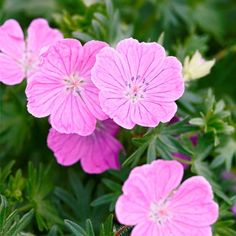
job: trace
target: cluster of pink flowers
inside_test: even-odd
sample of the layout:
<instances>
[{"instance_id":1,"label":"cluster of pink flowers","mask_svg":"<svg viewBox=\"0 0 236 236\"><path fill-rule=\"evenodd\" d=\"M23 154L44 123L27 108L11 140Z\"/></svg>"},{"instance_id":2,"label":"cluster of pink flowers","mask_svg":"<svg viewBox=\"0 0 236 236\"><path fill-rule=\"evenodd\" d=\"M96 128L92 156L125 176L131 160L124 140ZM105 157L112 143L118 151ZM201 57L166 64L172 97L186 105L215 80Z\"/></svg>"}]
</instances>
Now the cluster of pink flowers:
<instances>
[{"instance_id":1,"label":"cluster of pink flowers","mask_svg":"<svg viewBox=\"0 0 236 236\"><path fill-rule=\"evenodd\" d=\"M80 160L85 171L92 173L97 173L112 168L119 168L118 156L122 146L114 136L108 132L106 126L110 123L114 122L113 126L120 126L131 130L136 124L148 127L155 127L161 122L167 122L171 120L177 111L176 100L181 97L184 91L184 83L182 77L182 65L175 57L166 56L164 48L156 43L140 43L136 40L131 38L120 41L114 49L104 42L91 40L82 46L78 40L72 39L63 39L62 35L58 30L50 28L46 20L42 19L36 19L29 25L26 41L17 20L7 20L0 28L0 81L9 85L20 83L23 79L27 78L26 94L28 102L27 107L29 112L36 117L48 117L52 127L48 139L48 146L54 153L58 162L63 165L70 165ZM108 147L104 153L103 147Z\"/></svg>"},{"instance_id":2,"label":"cluster of pink flowers","mask_svg":"<svg viewBox=\"0 0 236 236\"><path fill-rule=\"evenodd\" d=\"M8 85L19 84L25 77L27 82L26 92L28 111L37 118L48 117L52 127L49 132L47 143L54 154L58 163L67 166L80 161L83 169L89 173L100 173L110 168L119 169L119 154L122 149L122 145L115 137L120 127L131 129L136 125L148 127L155 127L161 122L169 122L174 116L177 110L176 100L180 98L184 91L184 86L181 63L175 57L167 56L163 47L157 43L141 43L132 38L121 40L114 49L104 42L91 40L83 45L76 39L63 39L62 35L58 30L50 28L46 20L36 19L29 25L26 41L18 23L14 20L8 20L0 28L0 81ZM211 188L205 179L201 177L193 177L186 181L179 187L183 172L183 167L175 161L157 161L149 165L135 168L131 173L123 188L123 194L119 199L116 206L117 219L123 224L136 225L132 233L135 236L144 235L167 236L194 235L211 236L211 230L210 225L215 222L218 214L218 207L213 201Z\"/></svg>"}]
</instances>

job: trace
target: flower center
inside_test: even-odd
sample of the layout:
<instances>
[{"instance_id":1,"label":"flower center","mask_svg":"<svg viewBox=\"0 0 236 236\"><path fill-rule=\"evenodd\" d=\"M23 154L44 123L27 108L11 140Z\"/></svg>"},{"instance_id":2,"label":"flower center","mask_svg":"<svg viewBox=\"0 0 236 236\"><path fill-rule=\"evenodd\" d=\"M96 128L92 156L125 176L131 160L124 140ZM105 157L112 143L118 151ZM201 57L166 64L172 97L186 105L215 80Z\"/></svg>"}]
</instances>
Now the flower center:
<instances>
[{"instance_id":1,"label":"flower center","mask_svg":"<svg viewBox=\"0 0 236 236\"><path fill-rule=\"evenodd\" d=\"M65 86L66 90L67 91L71 92L75 95L79 95L83 89L83 85L85 81L84 78L79 76L78 74L74 73L69 76L66 76L63 81L64 81Z\"/></svg>"},{"instance_id":2,"label":"flower center","mask_svg":"<svg viewBox=\"0 0 236 236\"><path fill-rule=\"evenodd\" d=\"M149 84L144 81L146 80L142 78L138 75L137 77L133 77L126 82L126 84L125 97L129 99L132 103L135 103L141 99L144 98L144 95L146 91L146 86Z\"/></svg>"},{"instance_id":3,"label":"flower center","mask_svg":"<svg viewBox=\"0 0 236 236\"><path fill-rule=\"evenodd\" d=\"M167 202L160 202L156 203L152 203L150 207L149 216L150 219L156 223L161 224L161 225L165 223L165 222L171 218L171 213L169 208Z\"/></svg>"},{"instance_id":4,"label":"flower center","mask_svg":"<svg viewBox=\"0 0 236 236\"><path fill-rule=\"evenodd\" d=\"M19 62L23 68L25 72L25 75L28 76L29 74L30 73L34 71L38 65L39 61L39 57L37 55L30 51L26 50L24 53L24 55L20 62Z\"/></svg>"}]
</instances>

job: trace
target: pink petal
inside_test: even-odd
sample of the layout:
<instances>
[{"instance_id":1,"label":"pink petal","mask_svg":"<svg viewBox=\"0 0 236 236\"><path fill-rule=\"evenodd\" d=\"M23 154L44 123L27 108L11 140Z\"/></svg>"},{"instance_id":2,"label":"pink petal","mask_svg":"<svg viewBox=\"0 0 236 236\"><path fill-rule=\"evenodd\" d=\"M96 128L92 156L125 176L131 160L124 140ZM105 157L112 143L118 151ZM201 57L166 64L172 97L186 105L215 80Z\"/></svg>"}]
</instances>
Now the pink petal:
<instances>
[{"instance_id":1,"label":"pink petal","mask_svg":"<svg viewBox=\"0 0 236 236\"><path fill-rule=\"evenodd\" d=\"M98 119L100 120L104 120L108 118L101 108L99 101L99 95L98 97L99 91L95 86L90 79L87 79L86 86L85 84L84 89L81 93L82 98L83 96L83 101L86 105L86 106L93 115L94 116Z\"/></svg>"},{"instance_id":2,"label":"pink petal","mask_svg":"<svg viewBox=\"0 0 236 236\"><path fill-rule=\"evenodd\" d=\"M133 107L131 115L131 120L137 124L142 126L155 127L157 126L160 121L160 110L158 110L158 107L161 107L151 102L145 102L143 101L135 104L133 104Z\"/></svg>"},{"instance_id":3,"label":"pink petal","mask_svg":"<svg viewBox=\"0 0 236 236\"><path fill-rule=\"evenodd\" d=\"M165 232L164 236L190 236L188 235L195 236L212 236L212 232L211 227L204 227L196 226L196 227L186 224L182 223L184 222L179 223L172 221L170 221L163 225L163 231Z\"/></svg>"},{"instance_id":4,"label":"pink petal","mask_svg":"<svg viewBox=\"0 0 236 236\"><path fill-rule=\"evenodd\" d=\"M20 83L24 79L25 75L25 74L19 63L18 63L13 59L9 56L2 53L0 53L0 82L2 82L5 84L10 85L14 85Z\"/></svg>"},{"instance_id":5,"label":"pink petal","mask_svg":"<svg viewBox=\"0 0 236 236\"><path fill-rule=\"evenodd\" d=\"M65 90L64 85L59 78L51 77L46 76L41 73L37 73L27 84L26 93L28 101L27 108L30 113L37 117L44 117L50 115L51 126L61 133L77 133L81 135L87 135L91 134L94 130L96 125L96 118L91 115L80 96L75 96L71 93Z\"/></svg>"},{"instance_id":6,"label":"pink petal","mask_svg":"<svg viewBox=\"0 0 236 236\"><path fill-rule=\"evenodd\" d=\"M111 118L119 125L127 129L132 129L135 125L135 124L131 119L131 111L132 107L130 103L127 99L123 98L122 95L116 93L111 91L101 91L99 95L100 103L103 110L107 115Z\"/></svg>"},{"instance_id":7,"label":"pink petal","mask_svg":"<svg viewBox=\"0 0 236 236\"><path fill-rule=\"evenodd\" d=\"M51 129L48 136L48 144L49 148L53 151L58 163L62 165L72 165L81 159L81 164L84 170L88 173L100 173L108 169L118 169L120 165L119 164L119 153L122 147L122 145L113 137L108 133L103 130L96 130L92 135L86 136L82 136L75 134L62 134L53 129Z\"/></svg>"},{"instance_id":8,"label":"pink petal","mask_svg":"<svg viewBox=\"0 0 236 236\"><path fill-rule=\"evenodd\" d=\"M177 225L176 223L172 222L168 222L162 225L150 221L146 221L144 220L142 221L136 225L132 231L131 236L141 236L145 235L152 236L199 236L212 236L212 232L211 227L194 227L187 225Z\"/></svg>"},{"instance_id":9,"label":"pink petal","mask_svg":"<svg viewBox=\"0 0 236 236\"><path fill-rule=\"evenodd\" d=\"M118 131L119 133L120 127L111 119L107 119L102 122L99 123L101 123L104 130L113 136L117 135Z\"/></svg>"},{"instance_id":10,"label":"pink petal","mask_svg":"<svg viewBox=\"0 0 236 236\"><path fill-rule=\"evenodd\" d=\"M56 101L51 108L51 114L50 119L52 127L56 129L59 132L68 134L75 133L80 135L85 136L92 134L95 129L96 125L96 118L93 116L85 105L83 99L79 96L75 96L69 92L65 92L62 96L58 97Z\"/></svg>"},{"instance_id":11,"label":"pink petal","mask_svg":"<svg viewBox=\"0 0 236 236\"><path fill-rule=\"evenodd\" d=\"M157 224L150 222L145 221L141 223L140 223L134 227L134 228L131 233L131 236L163 236L170 236L172 235L167 235L165 231L160 227L159 228ZM174 236L176 236L175 234Z\"/></svg>"},{"instance_id":12,"label":"pink petal","mask_svg":"<svg viewBox=\"0 0 236 236\"><path fill-rule=\"evenodd\" d=\"M117 51L121 53L123 57L125 62L128 66L129 70L129 75L128 73L129 78L133 77L137 77L139 75L140 77L147 78L151 77L158 73L161 69L162 68L162 64L165 58L165 52L164 48L160 45L156 43L140 43L136 40L132 38L128 38L130 39L125 39L119 42L116 47Z\"/></svg>"},{"instance_id":13,"label":"pink petal","mask_svg":"<svg viewBox=\"0 0 236 236\"><path fill-rule=\"evenodd\" d=\"M79 70L82 76L89 77L91 77L91 70L95 64L96 58L97 53L103 48L109 45L105 43L106 42L92 40L88 42L83 46L84 51L83 56L83 60L80 65Z\"/></svg>"},{"instance_id":14,"label":"pink petal","mask_svg":"<svg viewBox=\"0 0 236 236\"><path fill-rule=\"evenodd\" d=\"M161 71L154 77L147 80L148 84L146 88L145 97L145 99L156 100L154 101L161 102L161 101L168 102L174 101L176 100L182 96L184 91L184 84L181 71L182 69L181 65L177 59L173 57L167 57L164 62L164 65Z\"/></svg>"},{"instance_id":15,"label":"pink petal","mask_svg":"<svg viewBox=\"0 0 236 236\"><path fill-rule=\"evenodd\" d=\"M149 212L148 211L148 203L142 200L144 199L140 198L141 194L137 191L133 191L135 192L132 194L136 194L136 198L133 198L125 195L121 195L118 199L116 203L116 210L115 208L117 218L118 220L121 224L130 225L135 225L139 223L139 222L146 221ZM141 200L141 202L138 201Z\"/></svg>"},{"instance_id":16,"label":"pink petal","mask_svg":"<svg viewBox=\"0 0 236 236\"><path fill-rule=\"evenodd\" d=\"M155 127L160 121L163 122L167 122L171 120L176 113L177 111L177 106L175 102L156 102L153 100L145 100L136 105L136 112L132 113L132 120L136 123L145 126L151 127ZM143 116L144 117L146 118L144 120Z\"/></svg>"},{"instance_id":17,"label":"pink petal","mask_svg":"<svg viewBox=\"0 0 236 236\"><path fill-rule=\"evenodd\" d=\"M185 181L176 192L171 199L170 207L173 214L173 221L180 223L184 225L197 226L197 227L202 226L208 226L212 224L217 220L218 216L218 206L213 200L213 193L210 184L202 177L198 176L196 177L192 177Z\"/></svg>"},{"instance_id":18,"label":"pink petal","mask_svg":"<svg viewBox=\"0 0 236 236\"><path fill-rule=\"evenodd\" d=\"M78 40L72 39L64 39L59 41L52 45L51 46L46 52L42 54L40 65L40 69L46 74L56 76L54 75L59 75L63 76L62 80L65 76L69 76L73 73L76 72L83 58L83 48L81 44Z\"/></svg>"},{"instance_id":19,"label":"pink petal","mask_svg":"<svg viewBox=\"0 0 236 236\"><path fill-rule=\"evenodd\" d=\"M190 236L188 235L195 236L212 236L212 232L211 227L201 227L199 226L195 227L190 225L172 221L168 221L161 227L164 233L163 236Z\"/></svg>"},{"instance_id":20,"label":"pink petal","mask_svg":"<svg viewBox=\"0 0 236 236\"><path fill-rule=\"evenodd\" d=\"M116 214L119 220L122 224L133 225L140 223L145 219L149 221L149 214L151 203L160 201L164 199L179 185L183 175L183 167L176 161L166 161L158 160L149 165L143 165L143 166L134 168L131 172L122 189L123 190L123 194L118 200L116 204Z\"/></svg>"},{"instance_id":21,"label":"pink petal","mask_svg":"<svg viewBox=\"0 0 236 236\"><path fill-rule=\"evenodd\" d=\"M39 56L40 51L43 47L48 46L63 38L63 36L59 30L51 28L48 24L47 20L39 18L40 19L34 19L29 26L28 30L27 47L28 50Z\"/></svg>"},{"instance_id":22,"label":"pink petal","mask_svg":"<svg viewBox=\"0 0 236 236\"><path fill-rule=\"evenodd\" d=\"M83 59L80 64L78 68L78 70L81 76L86 78L86 84L85 89L82 93L83 98L86 105L95 117L99 119L99 120L103 120L108 118L102 110L99 102L98 95L99 91L92 82L91 79L91 70L94 65L96 60L96 56L99 51L107 45L106 43L99 41L95 41L94 40L87 42L83 47Z\"/></svg>"},{"instance_id":23,"label":"pink petal","mask_svg":"<svg viewBox=\"0 0 236 236\"><path fill-rule=\"evenodd\" d=\"M139 223L147 220L149 212L150 202L154 198L152 192L152 186L149 184L147 185L148 178L151 167L150 165L145 165L143 166L134 168L131 172L128 178L124 184L122 189L124 193L118 199L116 203L116 207L115 209L117 218L120 223L128 225L135 225Z\"/></svg>"},{"instance_id":24,"label":"pink petal","mask_svg":"<svg viewBox=\"0 0 236 236\"><path fill-rule=\"evenodd\" d=\"M53 151L58 163L65 166L73 165L74 164L80 160L82 156L86 154L86 142L84 143L80 136L75 134L69 134L71 135L66 134L62 134L56 131L55 129L51 128L48 135L47 142L49 148Z\"/></svg>"},{"instance_id":25,"label":"pink petal","mask_svg":"<svg viewBox=\"0 0 236 236\"><path fill-rule=\"evenodd\" d=\"M44 117L50 115L53 105L58 102L58 98L62 96L63 88L64 87L62 83L58 78L45 75L41 74L36 74L32 80L29 80L26 89L26 93L28 102L27 106L29 113L30 113L37 117Z\"/></svg>"},{"instance_id":26,"label":"pink petal","mask_svg":"<svg viewBox=\"0 0 236 236\"><path fill-rule=\"evenodd\" d=\"M153 183L153 192L155 192L155 197L156 201L163 199L165 199L172 191L178 187L183 177L183 167L179 162L175 161L157 160L151 164L151 169L149 175L150 181L154 182Z\"/></svg>"},{"instance_id":27,"label":"pink petal","mask_svg":"<svg viewBox=\"0 0 236 236\"><path fill-rule=\"evenodd\" d=\"M113 137L109 134L105 132L103 132L95 131L95 136L97 137L92 137L90 138L94 140L93 141L90 147L91 151L87 153L85 157L81 159L81 164L83 168L87 173L96 174L101 173L109 169L118 169L120 168L119 159L118 160L120 150L122 149L122 145Z\"/></svg>"},{"instance_id":28,"label":"pink petal","mask_svg":"<svg viewBox=\"0 0 236 236\"><path fill-rule=\"evenodd\" d=\"M128 69L127 65L120 54L112 48L106 47L99 52L99 53L96 58L96 62L91 72L91 77L93 82L99 89L103 89L111 91L123 91L125 87L126 82L125 81L127 77L128 79Z\"/></svg>"},{"instance_id":29,"label":"pink petal","mask_svg":"<svg viewBox=\"0 0 236 236\"><path fill-rule=\"evenodd\" d=\"M23 54L25 49L25 45L23 32L19 24L16 20L10 19L12 20L8 20L1 26L0 27L0 51L15 60L19 60L23 58Z\"/></svg>"},{"instance_id":30,"label":"pink petal","mask_svg":"<svg viewBox=\"0 0 236 236\"><path fill-rule=\"evenodd\" d=\"M131 172L129 178L125 183L123 187L124 194L128 195L132 195L132 191L134 191L134 187L139 190L143 192L144 196L146 195L146 198L149 199L150 204L153 202L157 202L166 198L172 191L178 187L182 179L183 175L183 167L179 162L175 161L170 161L156 160L152 164L134 168Z\"/></svg>"}]
</instances>

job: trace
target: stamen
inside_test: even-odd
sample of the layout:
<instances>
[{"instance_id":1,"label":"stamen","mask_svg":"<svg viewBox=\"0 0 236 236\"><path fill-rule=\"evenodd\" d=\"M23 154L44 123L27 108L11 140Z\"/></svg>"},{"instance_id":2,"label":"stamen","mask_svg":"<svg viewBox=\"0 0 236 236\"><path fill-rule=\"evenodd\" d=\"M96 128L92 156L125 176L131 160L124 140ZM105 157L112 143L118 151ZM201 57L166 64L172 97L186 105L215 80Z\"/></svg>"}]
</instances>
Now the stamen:
<instances>
[{"instance_id":1,"label":"stamen","mask_svg":"<svg viewBox=\"0 0 236 236\"><path fill-rule=\"evenodd\" d=\"M132 103L135 103L141 99L145 98L144 97L144 93L146 92L146 86L145 79L141 79L143 78L139 75L135 76L137 77L132 76L129 81L127 81L125 82L126 86L125 97L126 97L131 100Z\"/></svg>"},{"instance_id":2,"label":"stamen","mask_svg":"<svg viewBox=\"0 0 236 236\"><path fill-rule=\"evenodd\" d=\"M171 214L170 210L169 210L167 202L163 202L161 201L157 203L152 203L150 207L150 211L149 216L151 220L158 224L160 224L162 225L168 220L172 217Z\"/></svg>"},{"instance_id":3,"label":"stamen","mask_svg":"<svg viewBox=\"0 0 236 236\"><path fill-rule=\"evenodd\" d=\"M83 77L81 77L76 74L72 74L72 75L65 77L63 80L65 84L65 87L66 91L72 92L75 95L80 95L81 91L82 91L84 82L85 82Z\"/></svg>"}]
</instances>

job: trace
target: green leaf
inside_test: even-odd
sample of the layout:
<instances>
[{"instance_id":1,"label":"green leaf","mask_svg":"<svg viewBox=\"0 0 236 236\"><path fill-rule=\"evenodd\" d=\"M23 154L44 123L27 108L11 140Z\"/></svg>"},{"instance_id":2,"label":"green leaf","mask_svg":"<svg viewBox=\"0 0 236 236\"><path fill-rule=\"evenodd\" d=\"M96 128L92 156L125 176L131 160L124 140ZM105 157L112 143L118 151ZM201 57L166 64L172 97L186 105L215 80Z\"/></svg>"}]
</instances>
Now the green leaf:
<instances>
[{"instance_id":1,"label":"green leaf","mask_svg":"<svg viewBox=\"0 0 236 236\"><path fill-rule=\"evenodd\" d=\"M111 194L107 194L100 196L102 197L99 197L91 203L91 207L92 205L93 207L102 205L112 203L110 202L116 201L117 197L118 199L119 193L118 194L116 193L109 193Z\"/></svg>"},{"instance_id":2,"label":"green leaf","mask_svg":"<svg viewBox=\"0 0 236 236\"><path fill-rule=\"evenodd\" d=\"M138 162L142 155L145 151L147 149L148 143L144 143L143 145L138 148L135 152L126 159L122 165L125 166L129 165L135 160L137 162Z\"/></svg>"},{"instance_id":3,"label":"green leaf","mask_svg":"<svg viewBox=\"0 0 236 236\"><path fill-rule=\"evenodd\" d=\"M190 132L198 131L199 129L197 127L189 125L188 121L189 117L187 117L182 120L173 124L171 124L165 127L165 128L162 132L162 134L177 135L178 135Z\"/></svg>"},{"instance_id":4,"label":"green leaf","mask_svg":"<svg viewBox=\"0 0 236 236\"><path fill-rule=\"evenodd\" d=\"M221 187L216 181L214 178L214 176L208 165L206 163L199 160L195 160L197 161L194 161L193 170L194 171L199 175L200 175L206 178L210 183L212 187L215 194L226 202L230 205L232 204L232 202L230 198L224 193Z\"/></svg>"},{"instance_id":5,"label":"green leaf","mask_svg":"<svg viewBox=\"0 0 236 236\"><path fill-rule=\"evenodd\" d=\"M159 37L157 41L157 43L160 43L158 44L163 45L164 41L164 38L165 34L166 33L162 32Z\"/></svg>"},{"instance_id":6,"label":"green leaf","mask_svg":"<svg viewBox=\"0 0 236 236\"><path fill-rule=\"evenodd\" d=\"M88 236L88 235L84 229L80 226L72 221L66 219L65 221L64 219L65 224L69 230L73 233L74 236Z\"/></svg>"},{"instance_id":7,"label":"green leaf","mask_svg":"<svg viewBox=\"0 0 236 236\"><path fill-rule=\"evenodd\" d=\"M86 227L87 235L90 236L95 236L95 235L92 223L90 219L87 219L86 222Z\"/></svg>"},{"instance_id":8,"label":"green leaf","mask_svg":"<svg viewBox=\"0 0 236 236\"><path fill-rule=\"evenodd\" d=\"M201 118L194 118L190 120L189 123L193 125L196 125L202 127L200 126L204 126L204 120Z\"/></svg>"},{"instance_id":9,"label":"green leaf","mask_svg":"<svg viewBox=\"0 0 236 236\"><path fill-rule=\"evenodd\" d=\"M235 157L236 159L236 142L233 137L231 138L230 136L225 142L220 145L222 146L217 147L215 151L217 155L216 156L212 162L211 165L212 168L215 168L219 166L224 163L226 163L225 164L227 171L230 171L233 163L233 158Z\"/></svg>"},{"instance_id":10,"label":"green leaf","mask_svg":"<svg viewBox=\"0 0 236 236\"><path fill-rule=\"evenodd\" d=\"M156 159L156 141L155 139L151 141L148 147L147 152L147 163L150 163Z\"/></svg>"},{"instance_id":11,"label":"green leaf","mask_svg":"<svg viewBox=\"0 0 236 236\"><path fill-rule=\"evenodd\" d=\"M121 185L114 181L107 179L103 179L102 182L111 190L115 192L121 192Z\"/></svg>"},{"instance_id":12,"label":"green leaf","mask_svg":"<svg viewBox=\"0 0 236 236\"><path fill-rule=\"evenodd\" d=\"M0 209L0 235L3 236L16 236L20 233L27 227L31 220L33 215L33 210L32 210L29 212L20 217L16 209L15 210L10 208L6 199L4 196L0 195L1 200Z\"/></svg>"},{"instance_id":13,"label":"green leaf","mask_svg":"<svg viewBox=\"0 0 236 236\"><path fill-rule=\"evenodd\" d=\"M157 152L159 153L161 158L168 160L172 160L173 158L173 156L171 152L164 142L160 139L160 138L156 140L157 145L156 149L157 147Z\"/></svg>"},{"instance_id":14,"label":"green leaf","mask_svg":"<svg viewBox=\"0 0 236 236\"><path fill-rule=\"evenodd\" d=\"M101 224L100 231L100 232L99 236L114 236L113 229L113 215L111 215L113 214L109 215L105 222Z\"/></svg>"}]
</instances>

